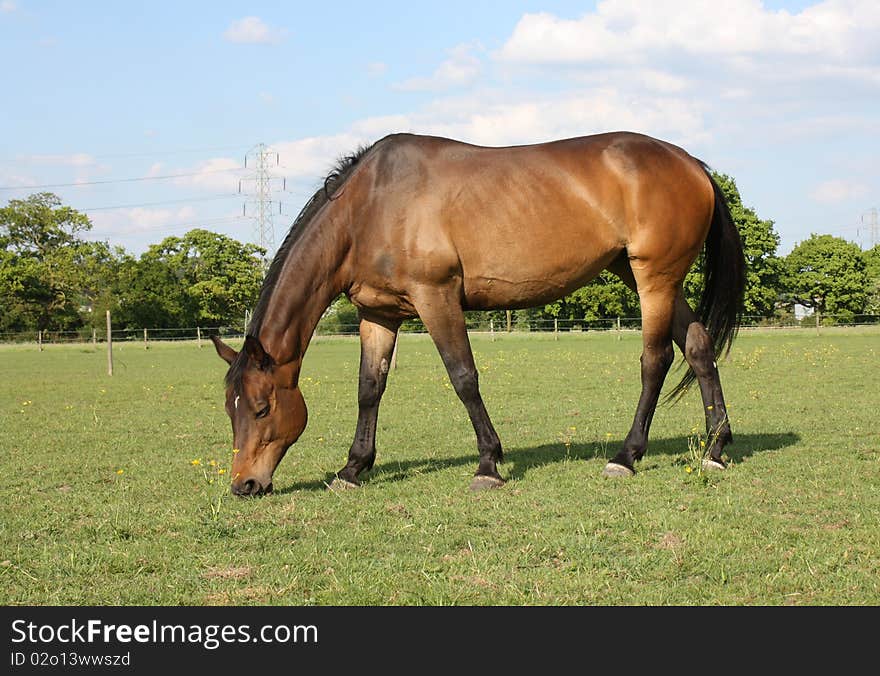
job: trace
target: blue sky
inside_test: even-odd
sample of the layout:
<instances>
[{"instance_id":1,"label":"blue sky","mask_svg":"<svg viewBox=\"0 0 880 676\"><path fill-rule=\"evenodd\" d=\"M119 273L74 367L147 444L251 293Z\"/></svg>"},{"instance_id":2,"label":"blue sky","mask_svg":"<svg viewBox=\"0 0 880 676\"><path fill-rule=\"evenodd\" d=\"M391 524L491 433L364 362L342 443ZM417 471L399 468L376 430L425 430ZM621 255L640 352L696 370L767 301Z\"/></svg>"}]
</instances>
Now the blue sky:
<instances>
[{"instance_id":1,"label":"blue sky","mask_svg":"<svg viewBox=\"0 0 880 676\"><path fill-rule=\"evenodd\" d=\"M247 195L238 194L244 154L264 142L280 153L275 175L287 179L287 191L273 195L285 212L273 220L277 242L337 156L396 130L431 133L488 145L521 144L620 129L640 131L677 143L715 168L735 177L746 203L777 224L783 254L812 232L831 233L870 245L861 215L880 204L880 4L874 0L775 2L757 0L554 2L379 2L361 3L161 2L145 3L0 1L0 203L35 192L34 185L78 184L48 188L93 219L92 236L138 253L164 237L202 226L248 241L253 237L253 221L240 215Z\"/></svg>"}]
</instances>

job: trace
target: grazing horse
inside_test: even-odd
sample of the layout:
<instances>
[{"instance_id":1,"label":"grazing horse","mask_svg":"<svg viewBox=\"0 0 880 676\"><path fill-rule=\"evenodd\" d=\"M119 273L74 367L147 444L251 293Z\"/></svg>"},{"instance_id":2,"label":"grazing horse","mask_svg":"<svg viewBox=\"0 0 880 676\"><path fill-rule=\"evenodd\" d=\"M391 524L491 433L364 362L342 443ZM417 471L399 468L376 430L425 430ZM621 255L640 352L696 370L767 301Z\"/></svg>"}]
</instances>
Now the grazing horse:
<instances>
[{"instance_id":1,"label":"grazing horse","mask_svg":"<svg viewBox=\"0 0 880 676\"><path fill-rule=\"evenodd\" d=\"M647 448L649 429L664 379L674 358L673 341L681 349L689 368L672 395L683 393L695 379L700 386L709 441L706 464L723 470L722 450L732 439L715 358L729 349L740 319L746 272L741 242L722 193L704 164L674 145L638 133L616 132L524 146L482 147L444 138L406 134L390 135L342 160L300 212L268 270L240 353L213 337L216 350L230 366L226 375L226 410L232 421L234 449L232 493L251 496L270 491L275 468L306 427L307 409L298 385L302 361L316 326L327 306L343 292L359 310L361 351L358 391L359 414L347 463L336 475L334 486L357 487L360 473L373 467L378 411L399 326L405 318L420 317L435 343L456 392L468 412L476 434L480 460L471 487L475 489L502 485L496 465L502 458L502 446L483 402L465 323L464 310L526 308L552 302L581 287L607 268L638 294L642 313L641 393L633 422L620 450L602 472L607 476L631 476ZM688 270L703 251L704 291L696 313L684 298L682 284Z\"/></svg>"}]
</instances>

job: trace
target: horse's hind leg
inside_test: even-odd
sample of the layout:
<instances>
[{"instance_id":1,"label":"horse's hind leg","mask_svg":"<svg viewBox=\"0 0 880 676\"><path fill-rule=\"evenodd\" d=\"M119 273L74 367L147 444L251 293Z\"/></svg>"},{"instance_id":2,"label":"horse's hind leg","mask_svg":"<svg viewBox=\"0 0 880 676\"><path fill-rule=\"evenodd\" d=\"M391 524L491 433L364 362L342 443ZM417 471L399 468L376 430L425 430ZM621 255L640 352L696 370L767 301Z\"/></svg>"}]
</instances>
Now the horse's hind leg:
<instances>
[{"instance_id":1,"label":"horse's hind leg","mask_svg":"<svg viewBox=\"0 0 880 676\"><path fill-rule=\"evenodd\" d=\"M671 337L675 297L675 289L670 287L667 281L659 277L655 278L640 279L636 279L642 310L643 351L641 357L641 373L642 389L633 423L620 452L608 463L603 471L604 476L630 476L635 473L634 462L642 458L647 449L649 430L663 383L674 357Z\"/></svg>"},{"instance_id":2,"label":"horse's hind leg","mask_svg":"<svg viewBox=\"0 0 880 676\"><path fill-rule=\"evenodd\" d=\"M496 487L505 483L495 467L503 458L501 443L487 412L479 390L478 377L466 329L465 319L460 300L460 290L456 288L434 287L414 294L414 304L431 336L446 368L451 382L458 396L466 408L476 434L479 453L479 464L471 485L472 490Z\"/></svg>"},{"instance_id":3,"label":"horse's hind leg","mask_svg":"<svg viewBox=\"0 0 880 676\"><path fill-rule=\"evenodd\" d=\"M717 469L724 469L725 465L721 456L724 446L733 441L715 358L713 344L708 332L679 290L676 299L673 326L673 339L682 351L688 364L696 375L703 401L709 449L706 466Z\"/></svg>"},{"instance_id":4,"label":"horse's hind leg","mask_svg":"<svg viewBox=\"0 0 880 676\"><path fill-rule=\"evenodd\" d=\"M387 377L399 325L373 321L361 316L359 329L361 342L361 354L358 393L359 412L355 434L346 466L338 472L334 487L349 487L358 485L358 476L362 471L372 469L376 454L375 438L379 405L386 386Z\"/></svg>"}]
</instances>

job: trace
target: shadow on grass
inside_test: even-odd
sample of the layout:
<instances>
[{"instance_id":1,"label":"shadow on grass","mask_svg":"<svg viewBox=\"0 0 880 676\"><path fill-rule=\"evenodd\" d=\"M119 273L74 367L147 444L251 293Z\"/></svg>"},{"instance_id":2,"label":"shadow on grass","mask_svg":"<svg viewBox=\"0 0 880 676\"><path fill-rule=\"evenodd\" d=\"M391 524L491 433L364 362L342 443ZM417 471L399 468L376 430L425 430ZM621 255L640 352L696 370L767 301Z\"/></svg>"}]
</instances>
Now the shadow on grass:
<instances>
[{"instance_id":1,"label":"shadow on grass","mask_svg":"<svg viewBox=\"0 0 880 676\"><path fill-rule=\"evenodd\" d=\"M505 461L500 469L502 475L512 479L521 479L532 469L551 464L574 460L611 459L623 442L618 440L610 440L606 446L607 452L603 453L599 444L573 443L568 450L560 443L547 444L536 447L505 449ZM414 475L444 470L452 467L471 466L476 469L478 458L476 448L472 454L451 458L406 460L382 464L379 458L375 467L361 477L365 482L378 483L406 480ZM725 448L725 454L736 462L760 452L777 450L794 445L800 440L800 436L792 431L763 434L737 434L733 444ZM645 460L666 456L680 456L687 452L687 439L683 437L651 439ZM335 473L329 473L321 480L297 483L278 489L276 493L283 494L291 492L325 490L335 477Z\"/></svg>"}]
</instances>

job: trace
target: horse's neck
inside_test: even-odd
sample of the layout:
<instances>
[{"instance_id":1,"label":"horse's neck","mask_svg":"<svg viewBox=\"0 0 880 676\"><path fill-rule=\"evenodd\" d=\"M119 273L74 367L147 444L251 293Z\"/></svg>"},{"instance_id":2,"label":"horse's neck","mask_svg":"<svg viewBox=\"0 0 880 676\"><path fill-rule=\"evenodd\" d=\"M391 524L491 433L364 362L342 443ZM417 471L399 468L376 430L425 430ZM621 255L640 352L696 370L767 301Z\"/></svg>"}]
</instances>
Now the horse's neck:
<instances>
[{"instance_id":1,"label":"horse's neck","mask_svg":"<svg viewBox=\"0 0 880 676\"><path fill-rule=\"evenodd\" d=\"M272 293L260 331L259 337L267 352L279 363L301 362L319 320L330 303L344 290L346 285L343 267L349 244L347 235L339 221L326 217L305 225L308 229L290 249Z\"/></svg>"}]
</instances>

